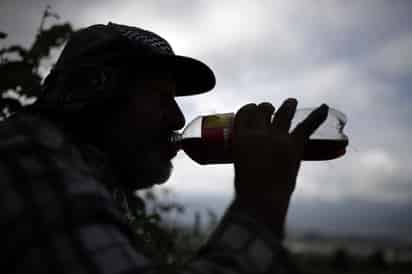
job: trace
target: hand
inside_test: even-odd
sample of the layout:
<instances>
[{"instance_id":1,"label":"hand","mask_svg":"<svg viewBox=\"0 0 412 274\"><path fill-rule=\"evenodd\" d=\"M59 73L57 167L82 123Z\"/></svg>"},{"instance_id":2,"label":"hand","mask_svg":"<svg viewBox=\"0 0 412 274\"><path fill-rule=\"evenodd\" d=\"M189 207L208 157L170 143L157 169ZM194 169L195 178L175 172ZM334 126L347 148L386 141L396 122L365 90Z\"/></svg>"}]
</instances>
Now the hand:
<instances>
[{"instance_id":1,"label":"hand","mask_svg":"<svg viewBox=\"0 0 412 274\"><path fill-rule=\"evenodd\" d=\"M291 121L295 113L297 105L296 99L288 99L280 107L271 122L271 117L275 109L270 103L250 104L244 106L236 113L234 125L233 149L235 168L235 197L234 206L249 212L271 227L274 231L283 235L283 228L291 195L294 191L298 172L303 155L305 144L311 134L327 119L328 107L323 105L315 110L290 133Z\"/></svg>"}]
</instances>

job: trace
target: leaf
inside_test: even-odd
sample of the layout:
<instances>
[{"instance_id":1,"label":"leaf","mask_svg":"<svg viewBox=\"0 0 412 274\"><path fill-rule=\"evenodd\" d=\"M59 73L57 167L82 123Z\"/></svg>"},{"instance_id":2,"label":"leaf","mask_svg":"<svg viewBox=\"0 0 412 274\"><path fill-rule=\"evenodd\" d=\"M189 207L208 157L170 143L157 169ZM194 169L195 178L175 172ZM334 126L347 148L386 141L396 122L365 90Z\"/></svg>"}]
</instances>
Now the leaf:
<instances>
[{"instance_id":1,"label":"leaf","mask_svg":"<svg viewBox=\"0 0 412 274\"><path fill-rule=\"evenodd\" d=\"M39 64L40 60L45 57L48 57L52 48L61 46L67 40L69 36L73 31L72 26L68 23L64 24L52 26L49 30L44 30L37 35L34 43L28 53L28 62L35 64Z\"/></svg>"},{"instance_id":2,"label":"leaf","mask_svg":"<svg viewBox=\"0 0 412 274\"><path fill-rule=\"evenodd\" d=\"M157 198L153 190L147 190L146 192L145 190L144 197L145 199L149 201L156 201L157 199Z\"/></svg>"},{"instance_id":3,"label":"leaf","mask_svg":"<svg viewBox=\"0 0 412 274\"><path fill-rule=\"evenodd\" d=\"M7 112L10 114L14 113L18 111L22 108L22 104L17 99L9 98L0 98L0 110L2 110L2 114L0 116L5 116L1 118L7 118L7 116L5 113L5 112L7 108Z\"/></svg>"},{"instance_id":4,"label":"leaf","mask_svg":"<svg viewBox=\"0 0 412 274\"><path fill-rule=\"evenodd\" d=\"M31 65L21 61L14 61L16 62L11 62L0 64L0 94L8 90L16 90L18 86L22 89L20 93L30 96L35 96L40 89L41 82L41 78L34 69L33 65Z\"/></svg>"},{"instance_id":5,"label":"leaf","mask_svg":"<svg viewBox=\"0 0 412 274\"><path fill-rule=\"evenodd\" d=\"M12 46L0 50L0 56L2 56L6 54L15 53L16 53L23 59L25 58L27 54L27 50L20 46L16 45L12 45Z\"/></svg>"},{"instance_id":6,"label":"leaf","mask_svg":"<svg viewBox=\"0 0 412 274\"><path fill-rule=\"evenodd\" d=\"M153 213L155 214L152 214L148 216L147 217L149 222L154 223L159 223L161 220L161 216L157 213Z\"/></svg>"}]
</instances>

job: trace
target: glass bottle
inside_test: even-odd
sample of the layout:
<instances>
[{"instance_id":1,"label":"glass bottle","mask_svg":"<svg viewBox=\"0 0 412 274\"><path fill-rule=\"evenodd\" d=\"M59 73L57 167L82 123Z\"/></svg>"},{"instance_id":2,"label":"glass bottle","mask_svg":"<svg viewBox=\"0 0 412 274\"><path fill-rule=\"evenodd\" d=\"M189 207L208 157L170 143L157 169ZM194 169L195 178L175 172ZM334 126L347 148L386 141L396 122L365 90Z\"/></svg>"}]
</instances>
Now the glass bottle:
<instances>
[{"instance_id":1,"label":"glass bottle","mask_svg":"<svg viewBox=\"0 0 412 274\"><path fill-rule=\"evenodd\" d=\"M199 116L192 120L185 128L182 133L174 133L171 137L171 142L181 149L193 160L200 164L212 164L233 163L232 150L231 146L233 125L235 114L233 113L218 114ZM348 137L343 133L343 129L347 121L345 114L333 108L329 108L328 116L324 123L311 135L308 142L305 147L303 160L310 161L315 161L330 160L338 158L344 155L348 144ZM313 108L297 109L291 124L291 131L315 109Z\"/></svg>"}]
</instances>

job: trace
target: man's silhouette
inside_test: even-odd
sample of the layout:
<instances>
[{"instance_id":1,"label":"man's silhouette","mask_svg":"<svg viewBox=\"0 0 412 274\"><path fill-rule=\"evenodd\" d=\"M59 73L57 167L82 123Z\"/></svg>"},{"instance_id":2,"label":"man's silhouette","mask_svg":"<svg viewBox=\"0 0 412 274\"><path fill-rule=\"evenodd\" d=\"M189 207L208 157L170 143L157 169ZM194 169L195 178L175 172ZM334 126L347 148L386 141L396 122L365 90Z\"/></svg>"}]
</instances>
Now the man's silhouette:
<instances>
[{"instance_id":1,"label":"man's silhouette","mask_svg":"<svg viewBox=\"0 0 412 274\"><path fill-rule=\"evenodd\" d=\"M115 188L128 192L166 182L173 167L170 161L177 153L168 141L173 131L181 129L186 122L174 97L196 94L211 90L215 84L213 72L204 64L194 59L175 55L167 41L154 33L137 28L110 23L107 25L95 25L74 33L62 53L55 67L45 81L42 95L35 104L4 122L0 128L0 182L1 242L7 247L1 261L3 273L158 273L158 266L131 244L131 232L109 192ZM233 138L235 181L235 199L209 240L183 269L173 270L182 273L280 273L285 271L282 244L284 224L291 194L294 188L306 140L326 118L328 108L324 105L316 110L289 135L288 130L297 105L296 99L287 99L270 120L276 109L269 103L245 105L236 113Z\"/></svg>"}]
</instances>

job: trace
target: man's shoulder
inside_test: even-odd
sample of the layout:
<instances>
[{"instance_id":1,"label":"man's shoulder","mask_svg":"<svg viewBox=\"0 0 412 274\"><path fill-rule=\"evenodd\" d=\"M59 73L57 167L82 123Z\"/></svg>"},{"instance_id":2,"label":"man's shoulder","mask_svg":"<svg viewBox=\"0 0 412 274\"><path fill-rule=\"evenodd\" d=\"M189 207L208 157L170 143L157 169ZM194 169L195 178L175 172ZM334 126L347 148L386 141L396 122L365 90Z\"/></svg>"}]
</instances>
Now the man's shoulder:
<instances>
[{"instance_id":1,"label":"man's shoulder","mask_svg":"<svg viewBox=\"0 0 412 274\"><path fill-rule=\"evenodd\" d=\"M38 149L56 150L61 148L65 142L65 135L60 129L51 122L45 118L35 114L27 113L19 113L1 122L0 123L0 149L3 153L7 152L18 151L27 149L32 151Z\"/></svg>"},{"instance_id":2,"label":"man's shoulder","mask_svg":"<svg viewBox=\"0 0 412 274\"><path fill-rule=\"evenodd\" d=\"M94 185L103 183L106 165L99 162L104 162L103 155L101 158L97 157L97 153L86 146L73 141L67 133L61 129L61 125L53 122L42 115L22 112L4 121L0 122L0 181L2 173L8 174L9 181L14 182L20 177L24 177L31 182L40 178L44 181L52 180L56 175L60 178L65 178L61 184L69 184L76 188L78 182L89 181L89 183Z\"/></svg>"},{"instance_id":3,"label":"man's shoulder","mask_svg":"<svg viewBox=\"0 0 412 274\"><path fill-rule=\"evenodd\" d=\"M29 113L19 113L0 123L0 171L7 175L7 178L3 178L3 181L8 181L13 184L22 178L37 178L42 176L49 178L47 174L56 173L61 173L62 166L68 166L68 162L73 166L72 162L76 163L76 166L80 166L80 160L72 161L73 148L66 142L63 132L49 121L41 116Z\"/></svg>"},{"instance_id":4,"label":"man's shoulder","mask_svg":"<svg viewBox=\"0 0 412 274\"><path fill-rule=\"evenodd\" d=\"M102 183L97 173L84 158L84 154L77 145L66 139L64 132L51 122L41 116L22 113L0 123L0 190L15 190L23 186L31 188L31 193L25 193L30 197L43 197L38 201L45 200L43 196L56 192L55 188L59 189L60 195L72 200L79 196L92 196L92 200L103 200L107 201L111 199L110 195Z\"/></svg>"}]
</instances>

